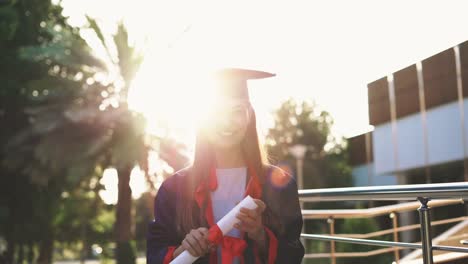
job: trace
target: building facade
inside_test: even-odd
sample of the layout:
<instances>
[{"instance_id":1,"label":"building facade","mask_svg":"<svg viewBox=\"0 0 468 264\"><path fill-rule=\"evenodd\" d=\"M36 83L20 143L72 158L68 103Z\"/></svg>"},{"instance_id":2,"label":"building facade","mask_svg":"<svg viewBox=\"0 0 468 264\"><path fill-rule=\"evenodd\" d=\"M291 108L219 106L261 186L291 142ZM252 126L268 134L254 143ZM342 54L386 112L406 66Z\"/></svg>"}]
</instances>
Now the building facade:
<instances>
[{"instance_id":1,"label":"building facade","mask_svg":"<svg viewBox=\"0 0 468 264\"><path fill-rule=\"evenodd\" d=\"M354 182L356 186L442 182L466 181L468 176L468 41L432 56L368 84L369 121L374 127L373 131L349 139Z\"/></svg>"}]
</instances>

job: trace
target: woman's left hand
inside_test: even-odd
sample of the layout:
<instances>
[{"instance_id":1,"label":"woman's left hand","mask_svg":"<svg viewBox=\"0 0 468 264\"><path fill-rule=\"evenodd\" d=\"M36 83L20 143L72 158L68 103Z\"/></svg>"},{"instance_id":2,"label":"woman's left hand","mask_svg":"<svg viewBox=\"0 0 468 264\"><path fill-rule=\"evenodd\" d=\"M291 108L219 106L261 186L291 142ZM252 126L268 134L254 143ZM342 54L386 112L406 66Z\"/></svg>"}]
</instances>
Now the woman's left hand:
<instances>
[{"instance_id":1,"label":"woman's left hand","mask_svg":"<svg viewBox=\"0 0 468 264\"><path fill-rule=\"evenodd\" d=\"M262 217L262 213L265 211L266 207L265 203L262 201L257 199L253 199L257 205L257 209L253 209L241 208L239 213L235 216L241 221L233 226L241 231L242 231L247 233L249 238L257 242L264 241L265 237L265 232L263 226Z\"/></svg>"}]
</instances>

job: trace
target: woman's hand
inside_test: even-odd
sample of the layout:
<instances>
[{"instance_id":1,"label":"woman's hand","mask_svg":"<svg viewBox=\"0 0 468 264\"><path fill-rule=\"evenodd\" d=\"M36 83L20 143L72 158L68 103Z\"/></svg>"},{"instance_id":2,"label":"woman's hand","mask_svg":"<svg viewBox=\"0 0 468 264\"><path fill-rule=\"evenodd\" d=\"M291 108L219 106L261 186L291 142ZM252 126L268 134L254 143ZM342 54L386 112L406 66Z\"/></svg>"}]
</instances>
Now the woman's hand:
<instances>
[{"instance_id":1,"label":"woman's hand","mask_svg":"<svg viewBox=\"0 0 468 264\"><path fill-rule=\"evenodd\" d=\"M257 205L257 208L252 210L245 208L241 208L239 213L235 216L241 221L233 226L242 231L247 233L249 238L261 244L265 241L265 232L263 226L262 218L262 214L266 208L266 206L264 202L255 198L254 200Z\"/></svg>"},{"instance_id":2,"label":"woman's hand","mask_svg":"<svg viewBox=\"0 0 468 264\"><path fill-rule=\"evenodd\" d=\"M181 245L174 252L173 257L175 258L185 250L186 250L192 255L196 257L202 256L206 254L215 248L215 246L210 244L207 239L208 233L208 229L203 227L196 229L192 229L190 233L186 235L185 239L183 240Z\"/></svg>"}]
</instances>

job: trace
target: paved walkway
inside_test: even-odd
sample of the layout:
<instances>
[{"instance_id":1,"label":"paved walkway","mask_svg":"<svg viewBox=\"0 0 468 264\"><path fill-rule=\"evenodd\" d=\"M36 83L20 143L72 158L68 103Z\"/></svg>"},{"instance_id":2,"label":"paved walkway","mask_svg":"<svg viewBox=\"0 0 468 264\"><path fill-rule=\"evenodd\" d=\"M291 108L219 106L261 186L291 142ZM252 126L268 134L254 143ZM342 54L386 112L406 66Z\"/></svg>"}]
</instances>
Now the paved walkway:
<instances>
[{"instance_id":1,"label":"paved walkway","mask_svg":"<svg viewBox=\"0 0 468 264\"><path fill-rule=\"evenodd\" d=\"M76 261L59 261L52 263L55 264L82 264L80 263L82 262L74 260ZM98 260L89 260L85 261L85 264L98 264L102 263ZM137 264L144 264L146 263L146 259L143 257L139 257L141 258L137 258ZM112 263L114 263L113 261Z\"/></svg>"}]
</instances>

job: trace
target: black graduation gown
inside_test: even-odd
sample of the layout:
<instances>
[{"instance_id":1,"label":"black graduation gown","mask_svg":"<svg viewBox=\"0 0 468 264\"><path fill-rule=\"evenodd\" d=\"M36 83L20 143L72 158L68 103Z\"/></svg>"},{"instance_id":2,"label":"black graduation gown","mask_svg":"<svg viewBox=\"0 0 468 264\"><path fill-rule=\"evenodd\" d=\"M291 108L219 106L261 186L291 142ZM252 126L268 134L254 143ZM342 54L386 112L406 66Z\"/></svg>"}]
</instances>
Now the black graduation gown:
<instances>
[{"instance_id":1,"label":"black graduation gown","mask_svg":"<svg viewBox=\"0 0 468 264\"><path fill-rule=\"evenodd\" d=\"M279 168L271 166L267 175L265 182L262 187L262 199L276 220L279 220L280 225L276 224L263 224L272 232L267 232L269 236L273 234L277 243L276 259L272 260L268 260L268 263L301 263L304 253L304 248L299 239L303 223L298 197L297 186L295 180L290 176L282 172L283 177L279 182L276 176ZM149 225L147 237L147 264L161 264L167 262L168 249L169 250L179 246L186 234L177 234L176 223L176 208L178 199L182 193L183 185L190 170L186 169L176 173L175 175L165 180L161 186L156 197L154 206L155 214L155 218ZM253 242L246 239L248 244L244 254L245 263L255 263L254 248ZM208 257L204 257L197 260L195 263L208 263ZM194 201L194 214L201 214L200 209Z\"/></svg>"}]
</instances>

